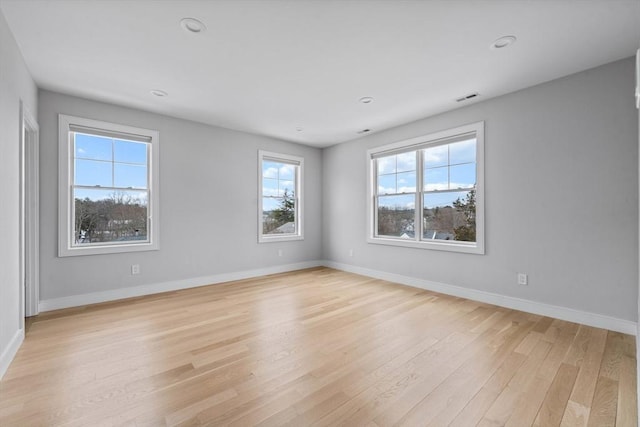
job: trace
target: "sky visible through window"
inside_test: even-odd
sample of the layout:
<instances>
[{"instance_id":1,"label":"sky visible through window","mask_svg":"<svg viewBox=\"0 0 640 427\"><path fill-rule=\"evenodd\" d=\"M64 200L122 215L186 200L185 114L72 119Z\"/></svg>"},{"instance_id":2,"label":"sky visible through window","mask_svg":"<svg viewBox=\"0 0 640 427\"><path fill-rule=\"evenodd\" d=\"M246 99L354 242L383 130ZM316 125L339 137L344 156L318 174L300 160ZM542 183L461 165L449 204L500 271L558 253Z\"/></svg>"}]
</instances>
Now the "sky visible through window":
<instances>
[{"instance_id":1,"label":"sky visible through window","mask_svg":"<svg viewBox=\"0 0 640 427\"><path fill-rule=\"evenodd\" d=\"M281 206L283 196L286 191L289 196L295 197L295 166L290 164L265 160L262 165L262 178L263 211L273 211Z\"/></svg>"},{"instance_id":2,"label":"sky visible through window","mask_svg":"<svg viewBox=\"0 0 640 427\"><path fill-rule=\"evenodd\" d=\"M75 188L74 197L79 199L102 200L108 197L116 191L125 193L134 198L146 204L148 184L147 163L148 156L147 143L110 138L76 132L74 140L74 185L84 187L96 187L94 188Z\"/></svg>"},{"instance_id":3,"label":"sky visible through window","mask_svg":"<svg viewBox=\"0 0 640 427\"><path fill-rule=\"evenodd\" d=\"M452 206L455 200L465 197L469 190L476 186L476 139L467 140L423 149L424 208L432 208L439 206ZM415 209L416 173L416 151L389 156L377 159L378 181L379 206L397 209ZM452 191L458 189L462 191Z\"/></svg>"}]
</instances>

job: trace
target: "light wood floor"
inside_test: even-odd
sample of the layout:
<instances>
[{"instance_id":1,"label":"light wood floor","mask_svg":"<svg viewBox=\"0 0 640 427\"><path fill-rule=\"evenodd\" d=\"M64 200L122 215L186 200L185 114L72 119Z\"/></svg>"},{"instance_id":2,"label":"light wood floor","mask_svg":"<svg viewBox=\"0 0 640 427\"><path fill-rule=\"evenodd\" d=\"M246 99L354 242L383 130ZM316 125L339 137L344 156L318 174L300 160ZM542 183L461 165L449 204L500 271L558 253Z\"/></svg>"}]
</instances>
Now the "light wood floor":
<instances>
[{"instance_id":1,"label":"light wood floor","mask_svg":"<svg viewBox=\"0 0 640 427\"><path fill-rule=\"evenodd\" d=\"M622 334L456 298L324 268L320 268L43 314L32 320L24 343L0 385L0 426L199 425L344 426L497 426L637 426L635 338Z\"/></svg>"}]
</instances>

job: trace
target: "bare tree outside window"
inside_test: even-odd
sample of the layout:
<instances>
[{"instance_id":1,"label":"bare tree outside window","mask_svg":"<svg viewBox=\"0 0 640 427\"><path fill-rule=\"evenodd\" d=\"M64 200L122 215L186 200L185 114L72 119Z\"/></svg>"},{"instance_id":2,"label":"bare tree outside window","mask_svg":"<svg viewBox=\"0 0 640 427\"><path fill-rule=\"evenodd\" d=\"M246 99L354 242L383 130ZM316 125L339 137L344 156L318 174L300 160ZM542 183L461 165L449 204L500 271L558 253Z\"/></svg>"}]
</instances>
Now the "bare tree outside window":
<instances>
[{"instance_id":1,"label":"bare tree outside window","mask_svg":"<svg viewBox=\"0 0 640 427\"><path fill-rule=\"evenodd\" d=\"M75 238L76 244L84 244L125 241L147 240L147 208L146 201L127 193L121 192L113 192L103 199L99 200L92 200L87 197L83 199L75 198Z\"/></svg>"}]
</instances>

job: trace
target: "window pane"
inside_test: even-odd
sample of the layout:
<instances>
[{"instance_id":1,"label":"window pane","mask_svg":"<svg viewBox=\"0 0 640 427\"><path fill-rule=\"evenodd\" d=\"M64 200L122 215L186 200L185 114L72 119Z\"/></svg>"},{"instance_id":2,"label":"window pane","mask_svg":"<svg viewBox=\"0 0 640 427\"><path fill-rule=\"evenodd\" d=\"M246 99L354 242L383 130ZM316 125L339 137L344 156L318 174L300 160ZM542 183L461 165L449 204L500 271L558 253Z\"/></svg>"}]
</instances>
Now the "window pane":
<instances>
[{"instance_id":1,"label":"window pane","mask_svg":"<svg viewBox=\"0 0 640 427\"><path fill-rule=\"evenodd\" d=\"M377 159L377 171L378 175L394 173L396 172L396 156L395 155L391 156L383 157Z\"/></svg>"},{"instance_id":2,"label":"window pane","mask_svg":"<svg viewBox=\"0 0 640 427\"><path fill-rule=\"evenodd\" d=\"M424 206L423 215L423 239L430 240L445 240L468 241L475 241L476 232L475 215L475 190L467 191L425 194L423 201Z\"/></svg>"},{"instance_id":3,"label":"window pane","mask_svg":"<svg viewBox=\"0 0 640 427\"><path fill-rule=\"evenodd\" d=\"M262 216L263 228L263 234L292 234L296 233L295 202L292 198L269 198L263 197L263 212Z\"/></svg>"},{"instance_id":4,"label":"window pane","mask_svg":"<svg viewBox=\"0 0 640 427\"><path fill-rule=\"evenodd\" d=\"M109 187L113 186L112 173L112 163L103 161L87 160L75 159L75 174L74 185L90 186L102 186Z\"/></svg>"},{"instance_id":5,"label":"window pane","mask_svg":"<svg viewBox=\"0 0 640 427\"><path fill-rule=\"evenodd\" d=\"M274 162L267 161L263 161L262 169L263 177L277 179L278 177L278 163Z\"/></svg>"},{"instance_id":6,"label":"window pane","mask_svg":"<svg viewBox=\"0 0 640 427\"><path fill-rule=\"evenodd\" d=\"M279 181L279 196L284 196L286 191L288 196L293 197L295 196L295 191L294 182L292 181L281 181L283 180Z\"/></svg>"},{"instance_id":7,"label":"window pane","mask_svg":"<svg viewBox=\"0 0 640 427\"><path fill-rule=\"evenodd\" d=\"M74 150L76 158L92 159L97 160L106 160L111 161L113 156L112 149L112 139L108 138L78 133L74 133L75 137L75 148Z\"/></svg>"},{"instance_id":8,"label":"window pane","mask_svg":"<svg viewBox=\"0 0 640 427\"><path fill-rule=\"evenodd\" d=\"M295 167L297 167L293 165L280 163L279 166L279 179L284 180L293 181L295 176Z\"/></svg>"},{"instance_id":9,"label":"window pane","mask_svg":"<svg viewBox=\"0 0 640 427\"><path fill-rule=\"evenodd\" d=\"M450 164L470 163L474 163L476 158L476 142L475 138L470 140L449 144Z\"/></svg>"},{"instance_id":10,"label":"window pane","mask_svg":"<svg viewBox=\"0 0 640 427\"><path fill-rule=\"evenodd\" d=\"M445 190L449 189L449 175L448 177L449 167L438 167L440 168L425 169L424 174L424 190L426 191Z\"/></svg>"},{"instance_id":11,"label":"window pane","mask_svg":"<svg viewBox=\"0 0 640 427\"><path fill-rule=\"evenodd\" d=\"M476 181L476 176L475 163L468 164L464 164L450 167L450 189L465 188L474 188Z\"/></svg>"},{"instance_id":12,"label":"window pane","mask_svg":"<svg viewBox=\"0 0 640 427\"><path fill-rule=\"evenodd\" d=\"M119 140L114 140L114 157L115 162L132 163L147 165L147 143L134 142Z\"/></svg>"},{"instance_id":13,"label":"window pane","mask_svg":"<svg viewBox=\"0 0 640 427\"><path fill-rule=\"evenodd\" d=\"M424 168L430 168L448 165L449 161L448 156L448 145L442 145L429 148L423 150Z\"/></svg>"},{"instance_id":14,"label":"window pane","mask_svg":"<svg viewBox=\"0 0 640 427\"><path fill-rule=\"evenodd\" d=\"M416 172L406 172L404 173L397 173L397 193L414 193L416 186Z\"/></svg>"},{"instance_id":15,"label":"window pane","mask_svg":"<svg viewBox=\"0 0 640 427\"><path fill-rule=\"evenodd\" d=\"M131 188L147 188L147 169L146 165L134 165L114 163L114 187Z\"/></svg>"},{"instance_id":16,"label":"window pane","mask_svg":"<svg viewBox=\"0 0 640 427\"><path fill-rule=\"evenodd\" d=\"M399 237L409 239L414 239L415 235L415 195L399 195L397 196L384 196L378 197L378 206L377 217L378 227L377 234L381 236L388 236Z\"/></svg>"},{"instance_id":17,"label":"window pane","mask_svg":"<svg viewBox=\"0 0 640 427\"><path fill-rule=\"evenodd\" d=\"M276 179L267 178L263 178L262 183L262 192L263 196L278 196L278 180Z\"/></svg>"},{"instance_id":18,"label":"window pane","mask_svg":"<svg viewBox=\"0 0 640 427\"><path fill-rule=\"evenodd\" d=\"M382 175L378 177L378 194L391 194L396 193L396 174L391 174L389 175Z\"/></svg>"},{"instance_id":19,"label":"window pane","mask_svg":"<svg viewBox=\"0 0 640 427\"><path fill-rule=\"evenodd\" d=\"M397 155L397 172L401 172L416 171L416 152L414 151L412 152L403 153Z\"/></svg>"},{"instance_id":20,"label":"window pane","mask_svg":"<svg viewBox=\"0 0 640 427\"><path fill-rule=\"evenodd\" d=\"M147 241L147 217L148 193L144 191L123 191L115 192L110 190L96 189L74 189L74 233L73 238L74 246L79 246L98 243L112 242Z\"/></svg>"}]
</instances>

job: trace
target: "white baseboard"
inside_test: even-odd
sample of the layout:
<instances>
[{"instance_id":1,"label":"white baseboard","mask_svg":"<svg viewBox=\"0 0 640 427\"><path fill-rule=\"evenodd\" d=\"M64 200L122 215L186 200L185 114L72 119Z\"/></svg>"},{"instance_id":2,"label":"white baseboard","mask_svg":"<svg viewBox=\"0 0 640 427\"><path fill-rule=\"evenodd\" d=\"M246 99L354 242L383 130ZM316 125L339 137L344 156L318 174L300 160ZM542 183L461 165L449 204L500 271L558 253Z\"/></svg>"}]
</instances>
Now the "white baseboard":
<instances>
[{"instance_id":1,"label":"white baseboard","mask_svg":"<svg viewBox=\"0 0 640 427\"><path fill-rule=\"evenodd\" d=\"M126 288L45 300L40 301L39 310L42 312L116 300L208 285L315 267L324 266L445 294L469 299L536 314L633 335L637 335L637 326L636 322L578 310L463 287L371 269L330 261L322 261L318 260L222 274L171 281Z\"/></svg>"},{"instance_id":2,"label":"white baseboard","mask_svg":"<svg viewBox=\"0 0 640 427\"><path fill-rule=\"evenodd\" d=\"M386 272L330 261L323 261L325 266L353 273L389 281L423 289L491 304L503 307L545 316L632 335L637 335L637 326L636 322L578 310L508 296L437 282Z\"/></svg>"},{"instance_id":3,"label":"white baseboard","mask_svg":"<svg viewBox=\"0 0 640 427\"><path fill-rule=\"evenodd\" d=\"M15 356L23 341L24 341L25 333L24 329L19 329L12 338L9 343L0 356L0 380L2 379L8 368Z\"/></svg>"},{"instance_id":4,"label":"white baseboard","mask_svg":"<svg viewBox=\"0 0 640 427\"><path fill-rule=\"evenodd\" d=\"M249 270L185 279L111 290L45 300L41 300L39 304L39 311L43 312L60 309L117 300L127 298L197 287L226 282L292 271L315 267L323 266L322 261L310 261Z\"/></svg>"}]
</instances>

